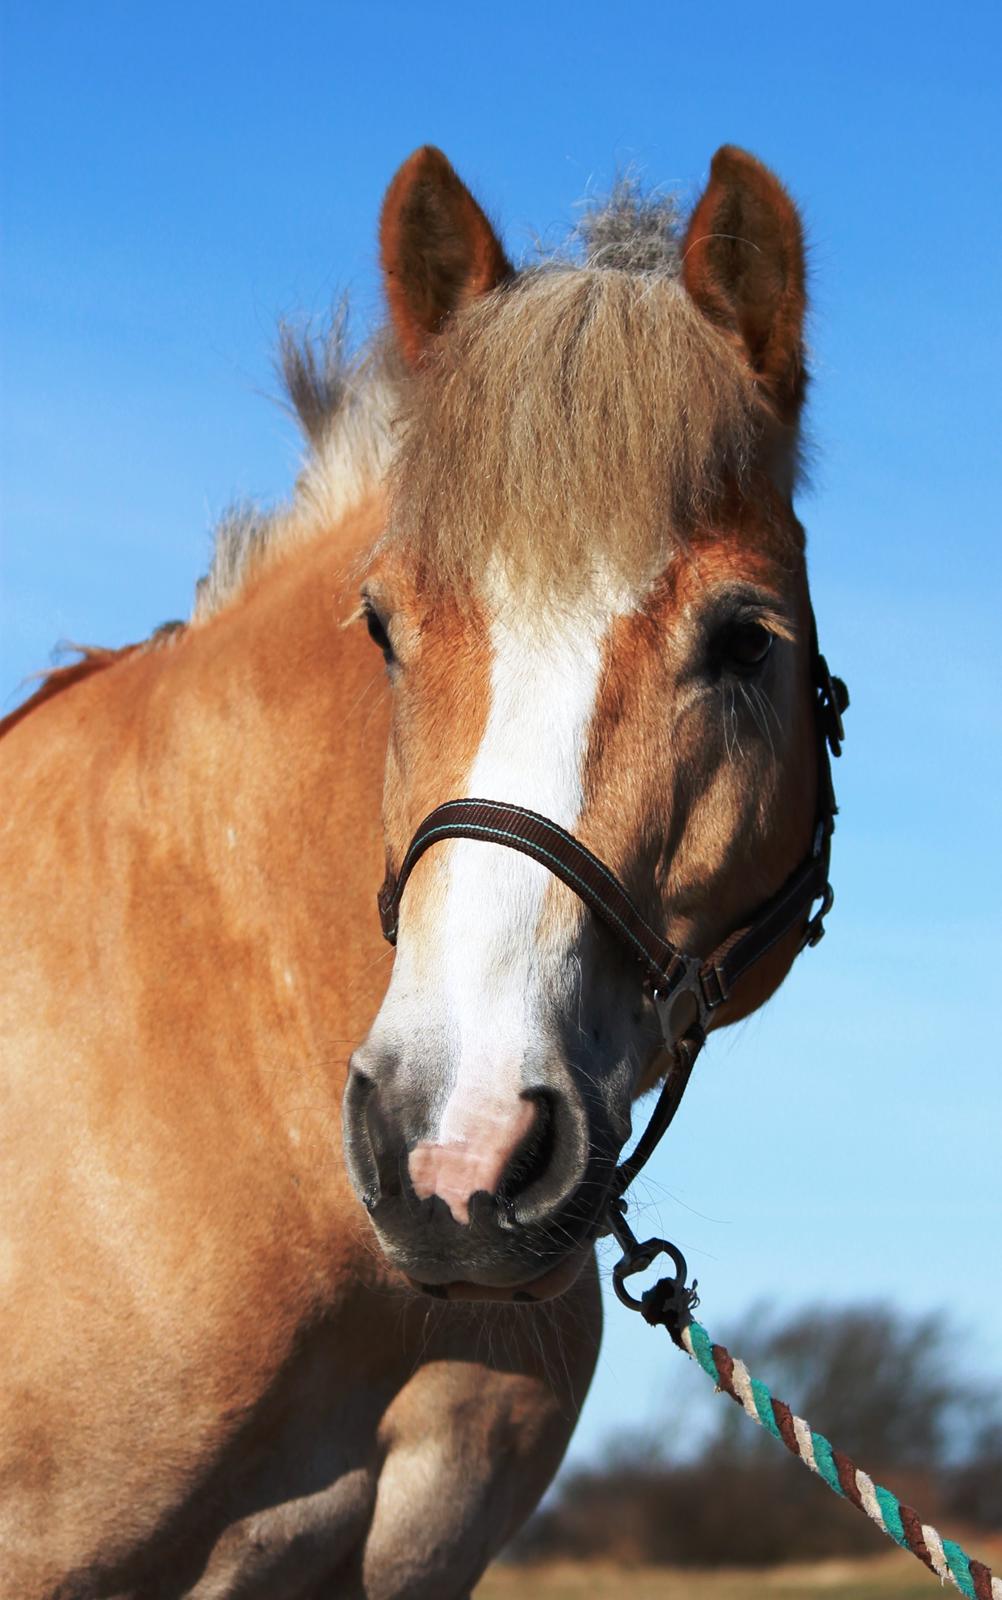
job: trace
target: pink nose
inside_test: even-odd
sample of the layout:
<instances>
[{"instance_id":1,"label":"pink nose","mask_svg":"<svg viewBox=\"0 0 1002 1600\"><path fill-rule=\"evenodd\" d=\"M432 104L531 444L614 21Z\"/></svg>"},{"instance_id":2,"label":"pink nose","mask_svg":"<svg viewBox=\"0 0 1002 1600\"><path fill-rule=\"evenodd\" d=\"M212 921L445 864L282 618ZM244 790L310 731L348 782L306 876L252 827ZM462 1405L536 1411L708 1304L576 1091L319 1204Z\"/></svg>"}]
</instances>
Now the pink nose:
<instances>
[{"instance_id":1,"label":"pink nose","mask_svg":"<svg viewBox=\"0 0 1002 1600\"><path fill-rule=\"evenodd\" d=\"M494 1195L512 1159L529 1134L537 1114L535 1102L517 1099L504 1106L488 1104L457 1106L455 1096L446 1108L442 1124L442 1142L420 1142L409 1154L409 1174L415 1193L420 1200L438 1196L446 1203L456 1223L469 1224L469 1201L478 1191Z\"/></svg>"}]
</instances>

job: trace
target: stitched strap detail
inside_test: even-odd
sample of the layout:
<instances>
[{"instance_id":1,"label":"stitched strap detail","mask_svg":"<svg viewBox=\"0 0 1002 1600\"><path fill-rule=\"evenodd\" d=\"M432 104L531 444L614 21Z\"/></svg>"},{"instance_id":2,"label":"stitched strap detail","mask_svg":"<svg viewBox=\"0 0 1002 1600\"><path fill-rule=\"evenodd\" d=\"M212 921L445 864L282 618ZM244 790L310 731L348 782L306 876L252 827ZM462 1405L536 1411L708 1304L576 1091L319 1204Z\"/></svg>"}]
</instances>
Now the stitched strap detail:
<instances>
[{"instance_id":1,"label":"stitched strap detail","mask_svg":"<svg viewBox=\"0 0 1002 1600\"><path fill-rule=\"evenodd\" d=\"M611 870L573 835L540 814L516 805L472 798L450 801L432 811L418 827L395 879L389 876L377 899L385 938L394 943L402 894L414 865L431 845L444 838L479 839L511 847L538 861L568 886L601 918L646 968L654 983L667 983L674 977L680 953L651 927Z\"/></svg>"},{"instance_id":2,"label":"stitched strap detail","mask_svg":"<svg viewBox=\"0 0 1002 1600\"><path fill-rule=\"evenodd\" d=\"M389 875L377 897L383 933L389 942L395 943L401 898L414 865L431 845L448 838L479 839L512 848L538 861L572 889L627 947L646 970L651 985L666 996L682 983L695 962L652 928L611 870L576 838L554 822L526 808L502 802L469 798L449 801L432 811L418 827L397 875ZM827 853L809 857L747 925L730 934L699 967L701 1011L707 1014L723 1003L739 978L791 930L805 922L812 903L824 893L827 881Z\"/></svg>"}]
</instances>

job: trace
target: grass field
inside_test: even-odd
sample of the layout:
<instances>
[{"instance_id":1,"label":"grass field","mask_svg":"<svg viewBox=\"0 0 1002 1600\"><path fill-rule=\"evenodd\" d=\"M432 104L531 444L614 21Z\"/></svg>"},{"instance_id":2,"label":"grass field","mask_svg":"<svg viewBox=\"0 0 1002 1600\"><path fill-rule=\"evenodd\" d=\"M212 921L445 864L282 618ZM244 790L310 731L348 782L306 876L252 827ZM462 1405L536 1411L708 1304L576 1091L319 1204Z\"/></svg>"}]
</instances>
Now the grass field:
<instances>
[{"instance_id":1,"label":"grass field","mask_svg":"<svg viewBox=\"0 0 1002 1600\"><path fill-rule=\"evenodd\" d=\"M561 1563L540 1567L494 1566L475 1590L475 1600L752 1600L936 1600L939 1582L906 1553L891 1551L886 1555L863 1561L830 1561L804 1566L789 1566L761 1571L700 1571L676 1569L622 1568L605 1565ZM984 1539L976 1553L997 1571L1002 1570L1002 1541L989 1541L995 1548L986 1548Z\"/></svg>"}]
</instances>

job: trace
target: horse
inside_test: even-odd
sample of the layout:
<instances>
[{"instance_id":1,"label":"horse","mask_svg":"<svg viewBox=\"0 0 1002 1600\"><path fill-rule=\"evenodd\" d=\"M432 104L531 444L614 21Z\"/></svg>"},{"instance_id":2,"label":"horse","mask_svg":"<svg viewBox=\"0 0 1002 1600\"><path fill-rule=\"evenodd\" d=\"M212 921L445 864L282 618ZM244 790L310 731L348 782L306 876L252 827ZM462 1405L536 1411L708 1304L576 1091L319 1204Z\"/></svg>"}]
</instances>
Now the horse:
<instances>
[{"instance_id":1,"label":"horse","mask_svg":"<svg viewBox=\"0 0 1002 1600\"><path fill-rule=\"evenodd\" d=\"M199 1596L461 1600L538 1502L568 1444L598 1356L602 1315L594 1251L636 1099L665 1076L670 1044L631 953L559 874L500 839L449 834L408 859L419 821L457 795L522 809L578 840L676 947L707 953L779 890L811 847L819 802L811 605L795 497L806 373L804 242L797 208L777 178L747 152L723 146L689 218L627 183L581 221L566 247L516 270L486 214L441 152L424 146L399 169L382 203L380 254L389 317L361 351L336 327L326 344L282 338L287 389L306 436L302 471L284 508L225 518L189 621L58 669L2 725L3 1334L0 1592L11 1600ZM709 1018L725 1026L764 1003L786 975L809 926L803 907ZM381 938L374 894L386 868L399 885L395 954Z\"/></svg>"}]
</instances>

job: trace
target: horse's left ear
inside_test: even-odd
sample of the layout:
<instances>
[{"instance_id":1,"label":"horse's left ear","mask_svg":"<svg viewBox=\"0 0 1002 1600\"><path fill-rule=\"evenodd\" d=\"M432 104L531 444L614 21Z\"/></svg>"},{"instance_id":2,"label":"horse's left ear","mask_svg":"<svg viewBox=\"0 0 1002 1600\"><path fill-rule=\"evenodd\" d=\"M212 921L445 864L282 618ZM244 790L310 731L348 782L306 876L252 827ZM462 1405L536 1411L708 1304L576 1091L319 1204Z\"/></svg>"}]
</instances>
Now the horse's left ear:
<instances>
[{"instance_id":1,"label":"horse's left ear","mask_svg":"<svg viewBox=\"0 0 1002 1600\"><path fill-rule=\"evenodd\" d=\"M786 423L796 419L805 389L803 326L806 303L803 231L798 210L777 177L753 156L733 146L723 146L713 157L709 183L691 217L683 252L682 279L692 299L709 320L740 337L746 357L775 412Z\"/></svg>"},{"instance_id":2,"label":"horse's left ear","mask_svg":"<svg viewBox=\"0 0 1002 1600\"><path fill-rule=\"evenodd\" d=\"M512 268L488 219L441 151L429 145L414 152L396 174L385 196L380 223L381 258L391 318L403 356L411 366L417 365L427 344L453 312L512 276Z\"/></svg>"}]
</instances>

